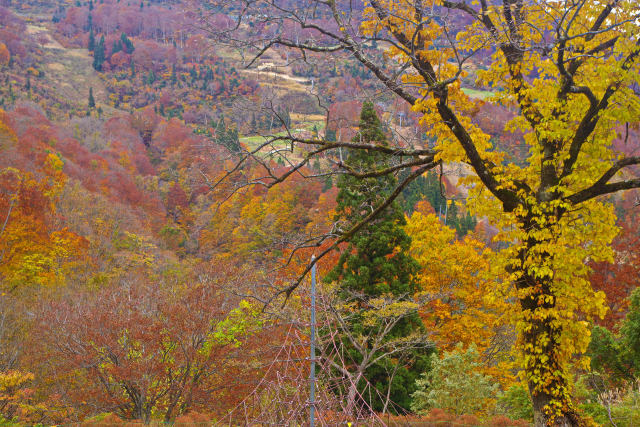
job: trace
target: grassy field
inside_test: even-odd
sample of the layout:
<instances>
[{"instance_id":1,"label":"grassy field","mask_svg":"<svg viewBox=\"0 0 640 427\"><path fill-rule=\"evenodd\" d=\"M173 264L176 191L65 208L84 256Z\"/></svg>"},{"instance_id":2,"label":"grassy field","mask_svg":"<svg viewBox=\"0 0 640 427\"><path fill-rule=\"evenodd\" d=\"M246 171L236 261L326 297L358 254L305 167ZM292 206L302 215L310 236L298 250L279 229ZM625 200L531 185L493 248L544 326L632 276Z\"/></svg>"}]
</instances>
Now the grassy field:
<instances>
[{"instance_id":1,"label":"grassy field","mask_svg":"<svg viewBox=\"0 0 640 427\"><path fill-rule=\"evenodd\" d=\"M320 132L324 131L325 123L325 118L321 115L312 115L292 113L290 115L292 122L292 134L308 133L313 131L314 127ZM241 137L240 142L246 145L247 149L255 149L261 144L266 142L270 137L277 136L287 136L286 131L272 133L268 135L254 135ZM297 162L303 159L300 149L293 152L280 152L279 154L285 157L292 162ZM275 141L271 147L265 147L263 151L266 157L271 150L276 149L286 148L290 145L285 141Z\"/></svg>"},{"instance_id":2,"label":"grassy field","mask_svg":"<svg viewBox=\"0 0 640 427\"><path fill-rule=\"evenodd\" d=\"M28 26L28 32L39 36L48 40L43 46L44 71L48 89L54 93L54 97L70 101L80 106L86 106L88 102L89 89L92 88L97 103L108 116L120 112L107 105L107 92L105 86L98 73L94 71L92 64L94 59L87 49L68 49L59 44L52 36L46 22L35 22Z\"/></svg>"},{"instance_id":3,"label":"grassy field","mask_svg":"<svg viewBox=\"0 0 640 427\"><path fill-rule=\"evenodd\" d=\"M488 91L469 88L462 88L462 91L467 95L472 98L476 99L480 99L484 100L494 95L492 91Z\"/></svg>"}]
</instances>

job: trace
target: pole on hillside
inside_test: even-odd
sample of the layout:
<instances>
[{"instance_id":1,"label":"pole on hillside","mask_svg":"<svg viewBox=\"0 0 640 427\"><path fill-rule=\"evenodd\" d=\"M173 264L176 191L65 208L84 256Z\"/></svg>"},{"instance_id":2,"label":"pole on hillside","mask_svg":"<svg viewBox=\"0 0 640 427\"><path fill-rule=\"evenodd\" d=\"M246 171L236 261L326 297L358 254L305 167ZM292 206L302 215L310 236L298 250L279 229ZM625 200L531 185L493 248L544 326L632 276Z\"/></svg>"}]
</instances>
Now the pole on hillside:
<instances>
[{"instance_id":1,"label":"pole on hillside","mask_svg":"<svg viewBox=\"0 0 640 427\"><path fill-rule=\"evenodd\" d=\"M312 256L312 262L314 262L311 272L311 311L310 334L310 426L315 427L315 334L316 312L316 271L315 256Z\"/></svg>"}]
</instances>

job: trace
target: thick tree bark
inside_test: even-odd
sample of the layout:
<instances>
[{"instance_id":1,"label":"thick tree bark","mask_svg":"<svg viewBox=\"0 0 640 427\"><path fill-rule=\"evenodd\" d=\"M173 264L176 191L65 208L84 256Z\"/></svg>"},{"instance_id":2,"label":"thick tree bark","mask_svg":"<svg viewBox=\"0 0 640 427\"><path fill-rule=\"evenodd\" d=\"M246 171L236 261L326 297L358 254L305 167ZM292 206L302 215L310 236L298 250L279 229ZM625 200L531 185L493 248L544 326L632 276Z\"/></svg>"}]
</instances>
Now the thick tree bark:
<instances>
[{"instance_id":1,"label":"thick tree bark","mask_svg":"<svg viewBox=\"0 0 640 427\"><path fill-rule=\"evenodd\" d=\"M526 294L519 301L526 323L522 336L525 359L524 367L534 411L534 426L539 427L581 427L586 425L574 409L572 405L568 379L561 363L561 339L562 331L556 311L556 296L553 291L553 277L536 277L527 270L527 256L537 246L544 243L535 239L526 242L526 247L521 250L519 256L520 266L518 270L519 278L516 283L517 290ZM538 227L529 216L520 225L526 229L532 230ZM551 260L543 256L542 265L549 265Z\"/></svg>"},{"instance_id":2,"label":"thick tree bark","mask_svg":"<svg viewBox=\"0 0 640 427\"><path fill-rule=\"evenodd\" d=\"M545 415L544 408L548 406L554 397L547 394L537 394L532 396L532 400L534 412L534 427L581 427L586 425L574 410L570 410L562 415L556 417L551 421L547 415Z\"/></svg>"}]
</instances>

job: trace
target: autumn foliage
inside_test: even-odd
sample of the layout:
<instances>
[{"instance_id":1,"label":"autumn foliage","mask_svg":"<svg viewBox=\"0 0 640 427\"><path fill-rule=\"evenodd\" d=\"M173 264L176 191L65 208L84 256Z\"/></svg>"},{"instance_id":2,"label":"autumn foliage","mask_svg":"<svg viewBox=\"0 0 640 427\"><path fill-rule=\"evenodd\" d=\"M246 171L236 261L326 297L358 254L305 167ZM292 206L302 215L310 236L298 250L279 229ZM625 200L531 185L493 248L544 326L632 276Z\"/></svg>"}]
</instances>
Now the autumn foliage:
<instances>
[{"instance_id":1,"label":"autumn foliage","mask_svg":"<svg viewBox=\"0 0 640 427\"><path fill-rule=\"evenodd\" d=\"M613 193L640 186L638 6L632 0L553 2L380 1L123 0L0 0L0 425L259 424L288 425L307 422L309 405L310 259L317 257L317 413L326 426L353 419L353 424L518 426L592 422L633 425L638 416L636 355L640 250L637 192ZM398 197L351 235L350 230L392 195ZM376 126L360 120L363 105L368 116Z\"/></svg>"}]
</instances>

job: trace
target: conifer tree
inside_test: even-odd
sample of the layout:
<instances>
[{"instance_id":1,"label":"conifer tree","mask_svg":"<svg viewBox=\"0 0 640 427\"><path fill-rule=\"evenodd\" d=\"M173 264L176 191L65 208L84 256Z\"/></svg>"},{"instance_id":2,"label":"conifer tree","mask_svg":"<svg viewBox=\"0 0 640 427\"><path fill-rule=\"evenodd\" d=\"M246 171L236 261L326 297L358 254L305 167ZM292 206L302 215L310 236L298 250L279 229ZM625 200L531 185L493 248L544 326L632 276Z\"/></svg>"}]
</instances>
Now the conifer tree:
<instances>
[{"instance_id":1,"label":"conifer tree","mask_svg":"<svg viewBox=\"0 0 640 427\"><path fill-rule=\"evenodd\" d=\"M368 326L363 319L371 300L385 296L391 296L398 301L409 301L418 288L413 278L419 267L417 263L408 253L411 240L402 227L406 224L405 216L397 203L393 203L376 218L348 240L348 246L341 255L335 268L326 276L324 280L337 283L341 299L346 303L354 305L359 313L349 319L351 329L364 331L363 336L367 335ZM415 390L415 380L426 368L429 351L420 349L383 358L366 369L364 376L369 383L384 395L384 390L391 389L390 399L405 410L409 408L411 395ZM396 184L396 178L390 175L377 177L359 178L345 174L338 179L337 220L348 223L346 229L359 222L382 203ZM352 142L386 144L386 139L372 103L365 102L362 109L358 133ZM387 156L375 150L349 150L345 166L362 173L379 170L389 166ZM423 324L415 312L404 317L384 339L388 341L402 338L423 330ZM384 404L382 399L375 393L364 392L367 403L373 410L381 410ZM347 340L342 341L349 358L356 364L361 362L362 356ZM396 372L392 379L388 374L391 370ZM395 362L401 366L390 369Z\"/></svg>"},{"instance_id":2,"label":"conifer tree","mask_svg":"<svg viewBox=\"0 0 640 427\"><path fill-rule=\"evenodd\" d=\"M105 39L103 34L100 40L95 47L94 52L94 57L93 66L96 71L102 71L103 64L105 60Z\"/></svg>"},{"instance_id":3,"label":"conifer tree","mask_svg":"<svg viewBox=\"0 0 640 427\"><path fill-rule=\"evenodd\" d=\"M95 37L93 27L91 27L90 30L88 44L88 50L92 52L95 48Z\"/></svg>"},{"instance_id":4,"label":"conifer tree","mask_svg":"<svg viewBox=\"0 0 640 427\"><path fill-rule=\"evenodd\" d=\"M132 54L135 49L135 48L132 41L128 38L124 31L121 35L120 40L120 45L123 50L128 54Z\"/></svg>"},{"instance_id":5,"label":"conifer tree","mask_svg":"<svg viewBox=\"0 0 640 427\"><path fill-rule=\"evenodd\" d=\"M95 106L96 106L92 88L90 88L88 102L88 108L91 109L95 108Z\"/></svg>"},{"instance_id":6,"label":"conifer tree","mask_svg":"<svg viewBox=\"0 0 640 427\"><path fill-rule=\"evenodd\" d=\"M239 137L237 129L233 124L227 128L224 117L222 115L218 123L214 125L216 132L216 139L219 144L225 147L231 151L236 153L240 151L241 147L240 146Z\"/></svg>"},{"instance_id":7,"label":"conifer tree","mask_svg":"<svg viewBox=\"0 0 640 427\"><path fill-rule=\"evenodd\" d=\"M123 46L122 43L116 40L114 40L112 47L112 54L118 53L119 52L123 50Z\"/></svg>"},{"instance_id":8,"label":"conifer tree","mask_svg":"<svg viewBox=\"0 0 640 427\"><path fill-rule=\"evenodd\" d=\"M177 78L176 63L172 64L171 77L171 84L174 85L177 83Z\"/></svg>"}]
</instances>

